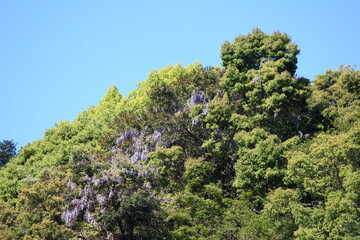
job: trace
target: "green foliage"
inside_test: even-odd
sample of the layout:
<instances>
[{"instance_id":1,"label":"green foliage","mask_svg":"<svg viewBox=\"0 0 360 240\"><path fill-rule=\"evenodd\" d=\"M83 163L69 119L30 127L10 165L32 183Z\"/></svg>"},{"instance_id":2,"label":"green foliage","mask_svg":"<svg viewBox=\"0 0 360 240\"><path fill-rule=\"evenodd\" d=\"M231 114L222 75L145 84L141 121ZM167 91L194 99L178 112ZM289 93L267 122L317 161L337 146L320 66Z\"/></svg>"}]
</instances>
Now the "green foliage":
<instances>
[{"instance_id":1,"label":"green foliage","mask_svg":"<svg viewBox=\"0 0 360 240\"><path fill-rule=\"evenodd\" d=\"M17 215L20 214L16 211L15 207L6 202L2 200L0 200L0 236L4 239L8 240L15 239L19 239L21 235L22 234L17 231L16 225Z\"/></svg>"},{"instance_id":2,"label":"green foliage","mask_svg":"<svg viewBox=\"0 0 360 240\"><path fill-rule=\"evenodd\" d=\"M11 140L2 140L4 141L0 142L0 167L6 164L10 159L16 155L16 144Z\"/></svg>"},{"instance_id":3,"label":"green foliage","mask_svg":"<svg viewBox=\"0 0 360 240\"><path fill-rule=\"evenodd\" d=\"M214 170L214 168L211 163L207 162L204 158L189 158L185 163L185 170L183 178L187 181L186 190L193 193L200 193L204 191L204 187L211 182L211 177Z\"/></svg>"},{"instance_id":4,"label":"green foliage","mask_svg":"<svg viewBox=\"0 0 360 240\"><path fill-rule=\"evenodd\" d=\"M73 122L62 121L46 131L43 138L25 146L16 157L7 160L15 148L7 148L0 154L6 164L0 168L0 239L227 239L317 239L358 239L360 235L360 96L360 73L349 66L327 71L315 79L312 86L309 80L296 76L298 48L287 35L279 32L269 35L256 28L252 33L236 37L233 43L225 42L221 48L222 67L204 67L198 62L183 67L179 64L152 71L128 97L122 97L115 86L111 86L99 105L81 113ZM12 147L13 142L0 143Z\"/></svg>"},{"instance_id":5,"label":"green foliage","mask_svg":"<svg viewBox=\"0 0 360 240\"><path fill-rule=\"evenodd\" d=\"M20 229L26 229L24 233L24 239L69 239L74 236L74 233L64 225L64 223L61 219L61 212L65 202L66 186L66 175L58 172L51 173L45 172L44 173L40 182L31 183L33 179L28 179L29 184L24 187L19 194L16 206L19 213L17 220L17 223Z\"/></svg>"},{"instance_id":6,"label":"green foliage","mask_svg":"<svg viewBox=\"0 0 360 240\"><path fill-rule=\"evenodd\" d=\"M234 186L244 193L245 193L251 198L261 198L266 196L269 191L274 189L283 185L283 179L285 172L287 160L283 155L287 147L292 144L282 143L278 137L271 135L263 129L256 128L250 132L241 131L236 134L234 138L237 143L239 149L238 152L239 159L235 165L236 175L234 183Z\"/></svg>"},{"instance_id":7,"label":"green foliage","mask_svg":"<svg viewBox=\"0 0 360 240\"><path fill-rule=\"evenodd\" d=\"M272 239L293 239L293 234L297 227L294 215L296 215L299 207L298 203L300 199L300 194L296 190L279 188L268 194L266 201L267 200L262 211L264 216L270 220L272 220L269 225L267 231L271 238Z\"/></svg>"},{"instance_id":8,"label":"green foliage","mask_svg":"<svg viewBox=\"0 0 360 240\"><path fill-rule=\"evenodd\" d=\"M356 71L349 66L344 67L340 66L339 70L327 70L325 74L317 76L317 77L314 81L312 97L309 100L313 113L314 122L317 123L317 128L326 130L332 127L335 127L343 131L345 131L351 127L359 118L360 109L360 71Z\"/></svg>"},{"instance_id":9,"label":"green foliage","mask_svg":"<svg viewBox=\"0 0 360 240\"><path fill-rule=\"evenodd\" d=\"M301 118L305 118L307 114L307 106L306 101L310 94L309 84L309 80L302 78L298 78L294 76L296 68L298 50L295 44L290 43L290 39L287 35L277 32L272 35L267 35L256 28L251 34L237 37L233 43L226 42L222 48L221 54L225 71L220 83L231 102L234 106L235 112L243 120L247 120L243 123L238 121L237 128L244 129L259 127L264 128L268 131L279 136L283 140L293 136L300 130L304 128L301 124Z\"/></svg>"},{"instance_id":10,"label":"green foliage","mask_svg":"<svg viewBox=\"0 0 360 240\"><path fill-rule=\"evenodd\" d=\"M28 178L24 184L16 200L16 206L13 206L5 202L1 202L2 215L0 216L2 224L0 228L1 235L6 239L69 239L74 236L72 230L67 228L61 218L61 212L65 202L64 198L66 191L65 187L66 183L64 177L67 175L57 172L44 172L39 182L34 179Z\"/></svg>"},{"instance_id":11,"label":"green foliage","mask_svg":"<svg viewBox=\"0 0 360 240\"><path fill-rule=\"evenodd\" d=\"M288 157L289 161L286 178L290 181L296 184L308 193L323 199L332 191L343 190L355 191L360 190L356 180L354 181L359 170L359 165L358 160L360 155L359 138L359 126L346 133L336 134L320 134L310 142L305 144L298 150L288 152ZM347 178L351 178L350 182Z\"/></svg>"},{"instance_id":12,"label":"green foliage","mask_svg":"<svg viewBox=\"0 0 360 240\"><path fill-rule=\"evenodd\" d=\"M31 177L40 178L44 170L60 167L70 162L74 152L81 151L88 151L99 150L103 148L98 140L105 136L110 134L113 130L108 127L108 124L113 121L119 110L117 105L121 104L122 98L116 87L112 86L108 92L97 107L92 107L80 114L75 121L71 122L66 121L62 121L53 128L49 129L45 132L44 139L38 140L26 145L14 159L4 168L0 172L0 199L8 201L17 197L18 189L21 184L20 182L27 177Z\"/></svg>"},{"instance_id":13,"label":"green foliage","mask_svg":"<svg viewBox=\"0 0 360 240\"><path fill-rule=\"evenodd\" d=\"M148 77L145 81L138 83L138 89L130 93L127 99L127 105L124 110L131 110L135 111L143 109L151 109L163 110L163 107L167 108L176 107L180 104L184 104L190 95L192 90L200 90L205 87L214 83L216 79L216 68L215 70L210 72L203 70L202 66L198 61L185 67L179 64L174 66L170 65L157 71L154 70L149 73ZM170 106L165 105L170 103ZM159 109L157 107L159 103ZM183 101L182 103L178 101Z\"/></svg>"},{"instance_id":14,"label":"green foliage","mask_svg":"<svg viewBox=\"0 0 360 240\"><path fill-rule=\"evenodd\" d=\"M296 56L299 52L296 44L290 43L291 39L288 35L277 32L271 35L264 34L260 29L254 29L252 32L246 35L237 37L233 44L226 42L223 45L221 51L222 64L226 67L231 65L240 70L238 71L245 72L254 69L256 70L260 68L262 64L266 64L269 60L277 63L278 72L288 71L289 73L294 74L296 70L297 58Z\"/></svg>"},{"instance_id":15,"label":"green foliage","mask_svg":"<svg viewBox=\"0 0 360 240\"><path fill-rule=\"evenodd\" d=\"M303 196L302 201L304 206L308 206L307 213L299 217L300 228L295 234L300 239L313 239L319 236L319 238L340 239L344 237L354 237L360 235L359 226L359 214L360 170L358 161L360 156L359 140L359 122L356 122L352 128L346 132L328 134L322 133L296 150L290 151L287 153L289 161L286 180L294 184L301 192Z\"/></svg>"},{"instance_id":16,"label":"green foliage","mask_svg":"<svg viewBox=\"0 0 360 240\"><path fill-rule=\"evenodd\" d=\"M222 211L221 200L222 190L214 185L208 185L205 190L207 194L203 197L187 192L182 193L175 198L174 205L168 220L174 225L174 229L171 233L174 239L214 239L217 223L222 219Z\"/></svg>"},{"instance_id":17,"label":"green foliage","mask_svg":"<svg viewBox=\"0 0 360 240\"><path fill-rule=\"evenodd\" d=\"M4 165L9 162L10 159L16 155L16 145L13 140L2 140L4 141L0 142L0 167Z\"/></svg>"},{"instance_id":18,"label":"green foliage","mask_svg":"<svg viewBox=\"0 0 360 240\"><path fill-rule=\"evenodd\" d=\"M181 177L182 177L184 170L184 163L183 152L182 148L178 146L175 146L168 149L164 149L160 148L153 152L149 153L149 164L156 169L155 172L156 177L159 181L160 186L164 189L172 191L177 190L182 187Z\"/></svg>"}]
</instances>

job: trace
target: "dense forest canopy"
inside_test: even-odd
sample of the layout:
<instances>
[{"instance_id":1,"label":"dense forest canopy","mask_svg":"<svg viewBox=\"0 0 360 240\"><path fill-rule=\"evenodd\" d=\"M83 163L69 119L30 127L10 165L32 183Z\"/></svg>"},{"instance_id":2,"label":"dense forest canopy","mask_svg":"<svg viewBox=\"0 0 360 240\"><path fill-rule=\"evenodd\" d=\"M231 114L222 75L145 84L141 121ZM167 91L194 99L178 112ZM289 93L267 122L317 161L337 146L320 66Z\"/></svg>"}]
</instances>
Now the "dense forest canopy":
<instances>
[{"instance_id":1,"label":"dense forest canopy","mask_svg":"<svg viewBox=\"0 0 360 240\"><path fill-rule=\"evenodd\" d=\"M359 239L360 232L360 72L349 66L341 66L336 70L328 70L311 81L296 75L298 48L285 33L266 34L255 28L251 33L236 37L233 42L225 42L221 48L222 67L204 67L198 62L186 66L170 65L157 71L151 71L146 80L138 84L138 88L127 97L123 97L113 85L98 105L80 113L73 122L63 121L46 131L43 139L28 144L0 168L0 236L4 239L296 239Z\"/></svg>"}]
</instances>

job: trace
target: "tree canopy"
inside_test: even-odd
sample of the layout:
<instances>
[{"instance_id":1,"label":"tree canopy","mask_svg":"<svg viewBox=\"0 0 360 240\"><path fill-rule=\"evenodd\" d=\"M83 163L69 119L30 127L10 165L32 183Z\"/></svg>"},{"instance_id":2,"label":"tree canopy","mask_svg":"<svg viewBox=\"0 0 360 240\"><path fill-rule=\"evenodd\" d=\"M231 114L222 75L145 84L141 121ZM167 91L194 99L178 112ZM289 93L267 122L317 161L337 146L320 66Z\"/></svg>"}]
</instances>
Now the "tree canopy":
<instances>
[{"instance_id":1,"label":"tree canopy","mask_svg":"<svg viewBox=\"0 0 360 240\"><path fill-rule=\"evenodd\" d=\"M12 141L14 140L2 140L4 141L0 142L0 166L4 165L9 162L10 159L16 155L16 144Z\"/></svg>"},{"instance_id":2,"label":"tree canopy","mask_svg":"<svg viewBox=\"0 0 360 240\"><path fill-rule=\"evenodd\" d=\"M79 114L73 122L61 121L45 132L44 138L28 144L15 156L15 144L11 141L1 142L1 164L7 164L0 168L0 235L4 239L244 239L358 239L360 235L360 72L349 66L341 66L336 70L328 70L311 81L296 75L298 47L286 33L266 34L255 28L251 33L239 36L232 42L225 42L221 49L222 66L203 66L198 62L185 66L178 64L151 71L146 80L138 84L138 88L125 97L112 85L100 103Z\"/></svg>"}]
</instances>

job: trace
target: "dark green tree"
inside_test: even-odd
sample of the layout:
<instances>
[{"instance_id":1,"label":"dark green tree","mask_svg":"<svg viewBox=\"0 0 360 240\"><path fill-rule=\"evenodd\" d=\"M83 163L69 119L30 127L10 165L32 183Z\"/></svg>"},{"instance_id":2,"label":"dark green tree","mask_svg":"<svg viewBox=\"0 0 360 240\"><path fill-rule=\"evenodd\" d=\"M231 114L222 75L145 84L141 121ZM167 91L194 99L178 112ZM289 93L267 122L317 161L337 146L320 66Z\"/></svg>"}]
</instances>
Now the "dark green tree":
<instances>
[{"instance_id":1,"label":"dark green tree","mask_svg":"<svg viewBox=\"0 0 360 240\"><path fill-rule=\"evenodd\" d=\"M9 161L12 157L16 156L16 143L13 142L13 140L2 140L4 141L0 142L0 166L4 165L9 162Z\"/></svg>"},{"instance_id":2,"label":"dark green tree","mask_svg":"<svg viewBox=\"0 0 360 240\"><path fill-rule=\"evenodd\" d=\"M352 127L360 116L360 72L349 66L344 67L340 66L338 70L328 70L323 74L317 76L312 87L312 94L308 101L311 108L312 115L311 116L312 125L315 125L317 130L325 130L335 128L345 131Z\"/></svg>"},{"instance_id":3,"label":"dark green tree","mask_svg":"<svg viewBox=\"0 0 360 240\"><path fill-rule=\"evenodd\" d=\"M297 132L302 130L302 120L306 117L307 109L306 101L310 94L309 83L308 79L295 77L298 50L297 45L293 43L288 35L276 32L271 35L266 34L256 28L252 33L242 36L238 36L233 43L225 42L222 47L221 52L222 62L226 70L221 80L220 84L234 109L234 116L238 123L237 127L241 129L247 129L257 127L265 128L268 132L278 135L282 141L299 133Z\"/></svg>"},{"instance_id":4,"label":"dark green tree","mask_svg":"<svg viewBox=\"0 0 360 240\"><path fill-rule=\"evenodd\" d=\"M222 65L226 67L233 66L237 68L241 72L245 73L250 70L258 70L265 64L272 61L278 63L277 68L278 72L288 71L290 74L294 75L297 68L297 54L300 52L295 43L291 43L291 38L285 33L276 32L272 35L268 35L261 31L260 29L256 28L249 34L235 38L234 43L225 42L222 47L221 51Z\"/></svg>"}]
</instances>

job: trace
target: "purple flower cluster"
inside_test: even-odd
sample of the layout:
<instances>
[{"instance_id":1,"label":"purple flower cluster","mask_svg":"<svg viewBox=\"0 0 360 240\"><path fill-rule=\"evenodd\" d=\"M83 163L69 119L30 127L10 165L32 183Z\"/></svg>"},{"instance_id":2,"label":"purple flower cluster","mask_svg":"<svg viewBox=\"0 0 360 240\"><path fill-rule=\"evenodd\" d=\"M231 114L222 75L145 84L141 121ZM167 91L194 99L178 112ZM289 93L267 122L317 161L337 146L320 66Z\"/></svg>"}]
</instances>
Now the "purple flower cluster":
<instances>
[{"instance_id":1,"label":"purple flower cluster","mask_svg":"<svg viewBox=\"0 0 360 240\"><path fill-rule=\"evenodd\" d=\"M159 140L162 135L160 131L159 130L155 130L153 136L153 140L156 142Z\"/></svg>"},{"instance_id":2,"label":"purple flower cluster","mask_svg":"<svg viewBox=\"0 0 360 240\"><path fill-rule=\"evenodd\" d=\"M74 190L76 187L76 185L69 179L67 183L67 187L71 190Z\"/></svg>"},{"instance_id":3,"label":"purple flower cluster","mask_svg":"<svg viewBox=\"0 0 360 240\"><path fill-rule=\"evenodd\" d=\"M195 105L200 104L205 102L206 97L204 93L197 91L194 90L190 99L188 102L189 105Z\"/></svg>"},{"instance_id":4,"label":"purple flower cluster","mask_svg":"<svg viewBox=\"0 0 360 240\"><path fill-rule=\"evenodd\" d=\"M253 79L253 83L256 83L260 82L261 79L260 76L258 76Z\"/></svg>"},{"instance_id":5,"label":"purple flower cluster","mask_svg":"<svg viewBox=\"0 0 360 240\"><path fill-rule=\"evenodd\" d=\"M216 93L216 96L219 98L223 98L223 93L220 91Z\"/></svg>"},{"instance_id":6,"label":"purple flower cluster","mask_svg":"<svg viewBox=\"0 0 360 240\"><path fill-rule=\"evenodd\" d=\"M143 141L140 140L136 141L133 145L134 149L137 150L141 150L142 146L142 142Z\"/></svg>"},{"instance_id":7,"label":"purple flower cluster","mask_svg":"<svg viewBox=\"0 0 360 240\"><path fill-rule=\"evenodd\" d=\"M99 163L96 175L81 177L82 184L77 185L70 180L67 183L67 187L72 190L77 190L78 196L70 202L68 209L63 212L61 216L65 223L69 226L73 226L77 218L81 217L96 229L103 227L102 223L103 219L101 217L103 213L104 209L110 208L121 203L124 199L140 189L149 191L153 188L146 180L155 170L145 161L148 157L148 153L154 150L157 144L163 141L162 135L170 129L158 129L149 134L145 138L145 134L139 134L136 130L132 129L122 133L115 146L109 164L105 168L103 163ZM119 145L124 141L128 141L132 144L125 148ZM113 239L113 235L110 233L107 239ZM88 161L82 164L90 164Z\"/></svg>"},{"instance_id":8,"label":"purple flower cluster","mask_svg":"<svg viewBox=\"0 0 360 240\"><path fill-rule=\"evenodd\" d=\"M151 189L153 187L148 183L144 183L144 185L143 186L148 189Z\"/></svg>"},{"instance_id":9,"label":"purple flower cluster","mask_svg":"<svg viewBox=\"0 0 360 240\"><path fill-rule=\"evenodd\" d=\"M125 168L121 171L124 173L128 175L134 175L135 173L135 172Z\"/></svg>"},{"instance_id":10,"label":"purple flower cluster","mask_svg":"<svg viewBox=\"0 0 360 240\"><path fill-rule=\"evenodd\" d=\"M120 145L123 141L127 140L131 140L130 141L139 136L139 134L135 129L132 129L128 130L121 134L120 138L116 140L117 145Z\"/></svg>"},{"instance_id":11,"label":"purple flower cluster","mask_svg":"<svg viewBox=\"0 0 360 240\"><path fill-rule=\"evenodd\" d=\"M88 211L86 211L84 215L85 220L89 223L94 225L96 224L95 217Z\"/></svg>"},{"instance_id":12,"label":"purple flower cluster","mask_svg":"<svg viewBox=\"0 0 360 240\"><path fill-rule=\"evenodd\" d=\"M23 182L27 183L31 183L29 184L34 183L36 182L36 179L31 177L28 177L24 179Z\"/></svg>"},{"instance_id":13,"label":"purple flower cluster","mask_svg":"<svg viewBox=\"0 0 360 240\"><path fill-rule=\"evenodd\" d=\"M293 122L296 127L299 127L300 126L301 116L294 117L292 113L288 112L287 117L288 115L288 119L289 119Z\"/></svg>"},{"instance_id":14,"label":"purple flower cluster","mask_svg":"<svg viewBox=\"0 0 360 240\"><path fill-rule=\"evenodd\" d=\"M299 137L302 139L306 139L310 137L310 134L303 134L300 130L299 132Z\"/></svg>"},{"instance_id":15,"label":"purple flower cluster","mask_svg":"<svg viewBox=\"0 0 360 240\"><path fill-rule=\"evenodd\" d=\"M203 110L202 114L207 115L208 113L208 104L203 104Z\"/></svg>"},{"instance_id":16,"label":"purple flower cluster","mask_svg":"<svg viewBox=\"0 0 360 240\"><path fill-rule=\"evenodd\" d=\"M270 60L266 58L262 58L259 60L263 63L271 62L270 61Z\"/></svg>"},{"instance_id":17,"label":"purple flower cluster","mask_svg":"<svg viewBox=\"0 0 360 240\"><path fill-rule=\"evenodd\" d=\"M196 116L192 121L192 126L194 126L198 125L199 122L201 118L202 114L200 114Z\"/></svg>"},{"instance_id":18,"label":"purple flower cluster","mask_svg":"<svg viewBox=\"0 0 360 240\"><path fill-rule=\"evenodd\" d=\"M140 158L143 162L144 161L148 158L148 156L146 152L142 152Z\"/></svg>"},{"instance_id":19,"label":"purple flower cluster","mask_svg":"<svg viewBox=\"0 0 360 240\"><path fill-rule=\"evenodd\" d=\"M73 225L71 224L71 220L77 217L77 213L75 216L75 213L71 211L66 211L62 213L61 217L64 222L65 220L65 223L69 226Z\"/></svg>"},{"instance_id":20,"label":"purple flower cluster","mask_svg":"<svg viewBox=\"0 0 360 240\"><path fill-rule=\"evenodd\" d=\"M139 151L135 151L133 155L132 155L130 159L132 161L130 162L134 164L137 163L139 161L141 157L141 153Z\"/></svg>"},{"instance_id":21,"label":"purple flower cluster","mask_svg":"<svg viewBox=\"0 0 360 240\"><path fill-rule=\"evenodd\" d=\"M202 68L204 69L202 70L206 71L210 71L212 67L211 66L207 66Z\"/></svg>"},{"instance_id":22,"label":"purple flower cluster","mask_svg":"<svg viewBox=\"0 0 360 240\"><path fill-rule=\"evenodd\" d=\"M105 195L104 197L102 194L97 194L96 197L97 202L101 205L105 205L106 201Z\"/></svg>"},{"instance_id":23,"label":"purple flower cluster","mask_svg":"<svg viewBox=\"0 0 360 240\"><path fill-rule=\"evenodd\" d=\"M208 105L206 104L201 105L203 106L203 112L196 116L194 118L192 121L192 125L193 127L197 125L198 125L198 124L200 120L203 116L208 114Z\"/></svg>"},{"instance_id":24,"label":"purple flower cluster","mask_svg":"<svg viewBox=\"0 0 360 240\"><path fill-rule=\"evenodd\" d=\"M121 134L120 138L117 141L117 145L112 152L116 155L116 153L121 155L125 158L129 159L131 164L135 164L141 166L140 161L145 161L148 157L148 153L161 145L163 145L162 136L164 132L168 131L170 130L165 128L163 129L156 129L151 135L146 137L144 133L138 133L135 129L128 130ZM132 144L124 149L119 148L119 146L124 140L131 141Z\"/></svg>"},{"instance_id":25,"label":"purple flower cluster","mask_svg":"<svg viewBox=\"0 0 360 240\"><path fill-rule=\"evenodd\" d=\"M66 224L70 226L72 225L71 220L77 218L80 213L85 210L85 212L89 212L88 210L91 208L92 204L92 200L94 193L93 191L88 189L89 188L85 188L82 192L83 196L81 199L74 199L71 201L71 205L74 205L73 209L70 209L62 213L62 218L65 222Z\"/></svg>"}]
</instances>

